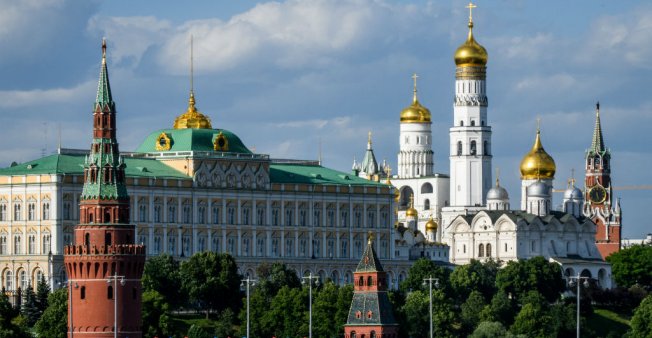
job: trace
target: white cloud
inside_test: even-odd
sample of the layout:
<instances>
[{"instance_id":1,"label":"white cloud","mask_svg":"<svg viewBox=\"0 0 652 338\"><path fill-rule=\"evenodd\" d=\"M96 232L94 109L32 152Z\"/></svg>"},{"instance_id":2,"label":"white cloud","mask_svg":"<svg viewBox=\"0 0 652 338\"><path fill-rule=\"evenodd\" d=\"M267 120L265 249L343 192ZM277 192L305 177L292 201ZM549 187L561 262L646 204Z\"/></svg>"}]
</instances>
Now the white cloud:
<instances>
[{"instance_id":1,"label":"white cloud","mask_svg":"<svg viewBox=\"0 0 652 338\"><path fill-rule=\"evenodd\" d=\"M109 52L109 57L116 62L120 62L131 57L136 65L140 62L141 58L148 48L163 41L165 36L169 34L172 26L168 21L158 19L152 16L120 17L111 17L93 16L88 23L88 30L100 32L109 40L110 47Z\"/></svg>"},{"instance_id":2,"label":"white cloud","mask_svg":"<svg viewBox=\"0 0 652 338\"><path fill-rule=\"evenodd\" d=\"M322 67L333 64L337 58L361 50L373 48L373 44L381 44L401 39L400 35L411 29L413 33L420 23L424 23L427 13L415 13L414 6L399 6L393 7L380 1L362 1L358 0L332 1L321 0L309 1L290 0L282 3L272 2L260 4L246 12L232 17L227 21L212 19L191 21L178 28L176 33L163 44L158 64L173 72L184 73L188 66L178 61L187 59L188 36L192 33L195 37L195 46L196 68L201 71L220 71L242 65L261 64L293 69L309 65Z\"/></svg>"},{"instance_id":3,"label":"white cloud","mask_svg":"<svg viewBox=\"0 0 652 338\"><path fill-rule=\"evenodd\" d=\"M538 76L536 75L524 78L516 83L515 88L522 91L552 89L550 90L561 91L571 88L577 85L577 81L572 74L564 73L560 73L558 74L554 74L547 76Z\"/></svg>"},{"instance_id":4,"label":"white cloud","mask_svg":"<svg viewBox=\"0 0 652 338\"><path fill-rule=\"evenodd\" d=\"M97 81L89 81L70 88L39 89L23 90L12 90L0 91L0 107L5 109L10 108L41 107L53 104L57 104L74 102L80 98L88 98L92 99L92 94L97 85Z\"/></svg>"}]
</instances>

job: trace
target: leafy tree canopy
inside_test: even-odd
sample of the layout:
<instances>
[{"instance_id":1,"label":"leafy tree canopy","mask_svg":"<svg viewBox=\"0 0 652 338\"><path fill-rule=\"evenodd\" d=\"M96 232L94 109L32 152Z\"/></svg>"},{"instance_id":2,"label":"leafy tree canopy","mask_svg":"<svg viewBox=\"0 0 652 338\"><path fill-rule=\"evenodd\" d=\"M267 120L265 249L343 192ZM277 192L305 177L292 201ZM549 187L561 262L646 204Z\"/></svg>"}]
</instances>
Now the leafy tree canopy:
<instances>
[{"instance_id":1,"label":"leafy tree canopy","mask_svg":"<svg viewBox=\"0 0 652 338\"><path fill-rule=\"evenodd\" d=\"M630 247L611 254L606 260L611 263L612 273L617 285L628 288L638 283L649 288L652 287L652 245L634 245Z\"/></svg>"},{"instance_id":2,"label":"leafy tree canopy","mask_svg":"<svg viewBox=\"0 0 652 338\"><path fill-rule=\"evenodd\" d=\"M496 261L490 260L484 263L474 259L472 259L469 264L457 266L450 276L450 284L461 299L466 299L472 291L479 291L488 302L495 293L496 289L496 276L499 269L499 265Z\"/></svg>"},{"instance_id":3,"label":"leafy tree canopy","mask_svg":"<svg viewBox=\"0 0 652 338\"><path fill-rule=\"evenodd\" d=\"M629 336L633 338L646 337L644 338L652 337L652 294L646 297L635 311L633 316L631 320L631 330Z\"/></svg>"},{"instance_id":4,"label":"leafy tree canopy","mask_svg":"<svg viewBox=\"0 0 652 338\"><path fill-rule=\"evenodd\" d=\"M142 279L142 283L144 291L155 291L163 297L166 303L170 304L174 308L183 305L186 298L183 293L179 262L169 255L164 254L162 255L153 257L148 259L145 265Z\"/></svg>"},{"instance_id":5,"label":"leafy tree canopy","mask_svg":"<svg viewBox=\"0 0 652 338\"><path fill-rule=\"evenodd\" d=\"M526 260L512 261L508 262L506 266L498 271L496 278L496 285L502 291L518 299L524 296L530 291L537 291L546 299L550 302L556 301L566 286L562 277L561 269L558 264L549 262L544 258L540 256Z\"/></svg>"},{"instance_id":6,"label":"leafy tree canopy","mask_svg":"<svg viewBox=\"0 0 652 338\"><path fill-rule=\"evenodd\" d=\"M61 288L50 294L47 301L48 305L40 318L35 325L35 330L39 337L60 338L65 338L67 334L68 306L68 292L67 288Z\"/></svg>"},{"instance_id":7,"label":"leafy tree canopy","mask_svg":"<svg viewBox=\"0 0 652 338\"><path fill-rule=\"evenodd\" d=\"M400 289L404 292L420 290L428 290L429 286L424 284L424 279L431 277L439 279L439 289L448 289L449 287L448 281L450 273L449 269L436 265L433 261L426 258L419 258L412 266L408 272L408 276L400 285ZM435 287L434 282L433 284L433 290Z\"/></svg>"}]
</instances>

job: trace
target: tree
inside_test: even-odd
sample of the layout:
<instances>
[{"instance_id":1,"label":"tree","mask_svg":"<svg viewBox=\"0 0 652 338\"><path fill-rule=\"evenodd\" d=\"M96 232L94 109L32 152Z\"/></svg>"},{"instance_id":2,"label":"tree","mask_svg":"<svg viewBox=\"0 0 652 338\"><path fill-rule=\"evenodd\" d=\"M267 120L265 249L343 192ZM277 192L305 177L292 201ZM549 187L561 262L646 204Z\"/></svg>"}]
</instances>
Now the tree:
<instances>
[{"instance_id":1,"label":"tree","mask_svg":"<svg viewBox=\"0 0 652 338\"><path fill-rule=\"evenodd\" d=\"M39 281L38 280L36 294L37 305L39 309L41 315L45 310L48 306L48 298L51 292L51 289L44 276L43 275Z\"/></svg>"},{"instance_id":2,"label":"tree","mask_svg":"<svg viewBox=\"0 0 652 338\"><path fill-rule=\"evenodd\" d=\"M338 288L332 281L328 281L315 293L313 290L313 335L317 337L340 337L343 331L342 324L338 323L335 315L338 311L338 301L339 295Z\"/></svg>"},{"instance_id":3,"label":"tree","mask_svg":"<svg viewBox=\"0 0 652 338\"><path fill-rule=\"evenodd\" d=\"M408 327L406 331L410 337L425 337L429 335L429 294L424 291L412 291L407 297L402 310ZM433 290L433 335L437 337L455 337L459 335L455 331L454 326L456 323L455 313L452 304L449 303L449 299L442 290Z\"/></svg>"},{"instance_id":4,"label":"tree","mask_svg":"<svg viewBox=\"0 0 652 338\"><path fill-rule=\"evenodd\" d=\"M231 337L235 336L235 331L233 327L235 320L235 315L231 309L225 309L220 315L216 323L215 324L214 337Z\"/></svg>"},{"instance_id":5,"label":"tree","mask_svg":"<svg viewBox=\"0 0 652 338\"><path fill-rule=\"evenodd\" d=\"M491 322L485 321L479 323L477 327L469 337L470 338L487 338L504 337L507 335L507 331L503 325L499 322Z\"/></svg>"},{"instance_id":6,"label":"tree","mask_svg":"<svg viewBox=\"0 0 652 338\"><path fill-rule=\"evenodd\" d=\"M530 291L536 290L550 302L556 301L566 286L562 277L560 265L549 262L544 258L539 256L527 260L511 261L502 269L498 271L496 278L496 285L500 290L517 299L519 299Z\"/></svg>"},{"instance_id":7,"label":"tree","mask_svg":"<svg viewBox=\"0 0 652 338\"><path fill-rule=\"evenodd\" d=\"M439 289L448 289L448 283L450 271L447 269L437 265L432 261L426 258L419 258L412 266L409 270L407 278L400 284L400 289L404 292L420 290L427 290L429 287L423 284L424 279L431 277L439 279Z\"/></svg>"},{"instance_id":8,"label":"tree","mask_svg":"<svg viewBox=\"0 0 652 338\"><path fill-rule=\"evenodd\" d=\"M68 308L68 292L67 288L62 288L50 294L47 301L48 305L40 319L35 323L35 330L39 337L58 338L65 338L67 334Z\"/></svg>"},{"instance_id":9,"label":"tree","mask_svg":"<svg viewBox=\"0 0 652 338\"><path fill-rule=\"evenodd\" d=\"M339 287L338 294L337 303L336 307L337 309L334 315L335 319L336 326L341 329L343 329L343 327L346 323L348 319L348 315L352 300L353 296L353 289L354 289L352 284L346 284L346 285Z\"/></svg>"},{"instance_id":10,"label":"tree","mask_svg":"<svg viewBox=\"0 0 652 338\"><path fill-rule=\"evenodd\" d=\"M308 335L308 288L291 288L284 286L279 291L273 299L262 319L263 323L263 331L266 334L260 336L293 337L303 337Z\"/></svg>"},{"instance_id":11,"label":"tree","mask_svg":"<svg viewBox=\"0 0 652 338\"><path fill-rule=\"evenodd\" d=\"M37 322L41 315L40 310L37 303L36 295L31 285L29 285L23 293L23 301L21 305L21 314L25 317L27 325L31 327Z\"/></svg>"},{"instance_id":12,"label":"tree","mask_svg":"<svg viewBox=\"0 0 652 338\"><path fill-rule=\"evenodd\" d=\"M148 259L145 264L142 280L143 291L155 291L163 297L166 303L170 304L173 310L182 305L187 298L183 293L180 270L180 264L170 255L164 254L162 255L153 257Z\"/></svg>"},{"instance_id":13,"label":"tree","mask_svg":"<svg viewBox=\"0 0 652 338\"><path fill-rule=\"evenodd\" d=\"M194 324L192 325L191 325L189 329L186 337L189 338L211 338L211 335L201 326Z\"/></svg>"},{"instance_id":14,"label":"tree","mask_svg":"<svg viewBox=\"0 0 652 338\"><path fill-rule=\"evenodd\" d=\"M474 259L472 259L469 264L457 266L451 274L450 281L452 287L460 299L466 299L473 290L481 292L486 302L495 294L496 288L496 276L499 269L499 265L496 261L490 260L484 263Z\"/></svg>"},{"instance_id":15,"label":"tree","mask_svg":"<svg viewBox=\"0 0 652 338\"><path fill-rule=\"evenodd\" d=\"M485 307L485 303L484 296L478 291L473 290L470 294L466 301L461 305L461 319L464 331L467 332L472 332L477 325L480 321L481 317L480 316Z\"/></svg>"},{"instance_id":16,"label":"tree","mask_svg":"<svg viewBox=\"0 0 652 338\"><path fill-rule=\"evenodd\" d=\"M628 335L633 338L647 338L652 337L652 294L645 298L634 312L633 316L631 320L631 329Z\"/></svg>"},{"instance_id":17,"label":"tree","mask_svg":"<svg viewBox=\"0 0 652 338\"><path fill-rule=\"evenodd\" d=\"M490 308L490 312L493 320L501 323L506 327L512 324L515 314L514 305L505 292L499 291L493 296L491 301Z\"/></svg>"},{"instance_id":18,"label":"tree","mask_svg":"<svg viewBox=\"0 0 652 338\"><path fill-rule=\"evenodd\" d=\"M617 285L628 288L636 284L652 287L652 245L635 245L609 255L606 259L611 264L612 274Z\"/></svg>"},{"instance_id":19,"label":"tree","mask_svg":"<svg viewBox=\"0 0 652 338\"><path fill-rule=\"evenodd\" d=\"M554 321L553 319L543 306L527 302L523 307L522 307L510 329L510 333L527 335L529 337L556 337L554 330Z\"/></svg>"},{"instance_id":20,"label":"tree","mask_svg":"<svg viewBox=\"0 0 652 338\"><path fill-rule=\"evenodd\" d=\"M170 309L170 305L166 301L165 297L156 291L154 290L148 290L142 293L142 310L141 310L143 325L143 332L146 336L151 337L159 336L160 337L165 337L171 334L169 319L167 314Z\"/></svg>"},{"instance_id":21,"label":"tree","mask_svg":"<svg viewBox=\"0 0 652 338\"><path fill-rule=\"evenodd\" d=\"M239 290L241 278L237 271L237 266L235 261L232 256L222 253L206 252L202 252L194 255L187 261L181 264L182 282L183 288L187 293L192 304L206 313L207 319L211 310L216 310L220 312L227 308L234 309L238 307L241 295Z\"/></svg>"}]
</instances>

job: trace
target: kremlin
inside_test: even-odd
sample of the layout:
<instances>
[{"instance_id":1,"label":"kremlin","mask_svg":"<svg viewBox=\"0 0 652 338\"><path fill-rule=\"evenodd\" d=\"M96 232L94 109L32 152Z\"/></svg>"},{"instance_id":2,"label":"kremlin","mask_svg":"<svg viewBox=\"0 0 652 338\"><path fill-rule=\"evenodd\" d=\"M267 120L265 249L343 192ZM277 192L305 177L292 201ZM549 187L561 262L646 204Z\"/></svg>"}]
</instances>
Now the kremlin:
<instances>
[{"instance_id":1,"label":"kremlin","mask_svg":"<svg viewBox=\"0 0 652 338\"><path fill-rule=\"evenodd\" d=\"M171 108L180 113L162 129L141 124L142 140L135 149L119 150L118 142L126 136L118 131L125 116L134 112L117 110L122 98L114 96L115 88L124 84L110 81L107 55L111 50L104 39L101 46L100 67L96 96L79 99L93 104L84 116L90 148L72 149L58 146L56 153L0 169L0 286L13 306L21 307L25 290L37 288L41 280L50 290L67 289L67 337L149 337L146 315L147 263L169 256L181 270L197 257L232 258L238 278L246 283L246 336L250 337L249 284L271 278L268 270L281 265L294 279L308 283L309 332L313 331L312 288L328 283L338 288L353 287L338 335L352 338L399 337L404 323L397 311L396 294L406 292L403 305L412 301L410 292L424 292L428 280L432 337L433 280L436 288L462 266L495 264L497 272L519 264L551 264L558 280L589 280L596 294L618 287L615 269L607 257L619 254L623 242L623 211L611 179L624 169L611 165L612 151L606 145L611 126L602 125L599 103L596 104L591 123L576 126L592 130L592 139L582 140L588 147L579 159L585 164L577 181L574 173L567 179L557 169L557 149L543 146L557 136L550 132L556 122L536 119L536 131L523 140L494 130L488 88L492 82L488 51L481 43L487 22L474 23L475 5L468 3L468 36L450 57L449 90L453 94L448 111L432 111L426 107L432 93L419 92L418 79L435 74L412 74L412 97L397 94L408 106L399 111L380 111L394 121L387 127L398 131L395 171L385 159L395 156L375 148L371 130L367 136L366 148L351 143L351 148L363 154L361 163L354 159L350 171L331 168L320 160L275 157L257 152L243 132L266 127L254 121L224 130L223 118L209 111L200 111L202 95L195 96L193 47L190 43L190 85L186 109ZM518 168L508 168L495 157L502 145L493 139L506 137L523 149ZM423 290L406 289L420 264L442 275L423 275ZM519 173L520 186L514 192L501 184L507 174ZM441 114L449 117L448 134L437 132ZM434 290L438 298L454 286ZM447 168L436 162L436 158L448 157ZM208 308L206 318L224 313ZM189 306L206 306L207 297ZM504 56L497 51L491 62ZM564 185L562 195L554 187Z\"/></svg>"}]
</instances>

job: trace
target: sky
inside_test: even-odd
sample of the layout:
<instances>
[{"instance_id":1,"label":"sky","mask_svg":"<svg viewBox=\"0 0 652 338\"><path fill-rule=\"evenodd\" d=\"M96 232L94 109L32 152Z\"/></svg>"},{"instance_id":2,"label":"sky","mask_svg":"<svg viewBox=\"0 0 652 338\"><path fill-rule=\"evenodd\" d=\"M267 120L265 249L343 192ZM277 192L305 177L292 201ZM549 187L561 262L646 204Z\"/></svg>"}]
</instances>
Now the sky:
<instances>
[{"instance_id":1,"label":"sky","mask_svg":"<svg viewBox=\"0 0 652 338\"><path fill-rule=\"evenodd\" d=\"M88 149L91 139L92 111L100 65L102 37L107 37L107 56L114 100L118 110L118 136L122 151L134 151L150 132L171 127L176 116L186 111L189 88L190 35L194 37L194 88L198 109L211 118L214 127L234 131L250 149L278 158L318 159L320 151L325 166L349 172L354 158L363 158L369 130L373 133L373 148L379 161L386 159L395 170L398 148L400 111L412 102L412 73L419 74L419 101L431 110L436 173L449 173L448 131L452 123L455 67L452 54L466 38L468 16L467 1L293 0L270 2L243 0L148 1L0 0L0 159L0 166L32 160L55 151L60 139L64 148ZM501 184L508 189L514 207L520 199L519 162L533 145L537 117L541 118L542 143L557 163L555 188L564 189L573 169L582 189L584 155L591 142L595 118L595 103L600 100L602 126L606 145L612 152L612 180L615 187L648 186L644 189L614 191L623 206L623 238L641 238L652 231L652 222L643 211L652 204L650 182L652 127L652 4L642 1L580 0L572 1L478 0L473 14L475 39L490 53L487 73L488 123L493 129L493 166L500 168ZM553 203L562 202L559 193Z\"/></svg>"}]
</instances>

